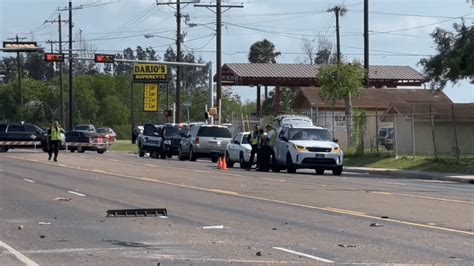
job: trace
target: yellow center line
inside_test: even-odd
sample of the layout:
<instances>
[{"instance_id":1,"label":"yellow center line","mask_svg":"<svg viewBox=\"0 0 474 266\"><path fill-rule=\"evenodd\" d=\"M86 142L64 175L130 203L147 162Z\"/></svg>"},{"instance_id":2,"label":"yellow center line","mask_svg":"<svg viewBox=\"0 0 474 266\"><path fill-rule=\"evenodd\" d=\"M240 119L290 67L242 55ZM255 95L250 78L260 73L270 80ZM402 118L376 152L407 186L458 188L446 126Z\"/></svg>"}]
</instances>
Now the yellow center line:
<instances>
[{"instance_id":1,"label":"yellow center line","mask_svg":"<svg viewBox=\"0 0 474 266\"><path fill-rule=\"evenodd\" d=\"M242 194L237 192L215 189L206 188L189 185L174 183L160 180L152 178L140 177L103 171L103 173L108 175L132 179L146 181L161 184L207 192L218 193L220 194L256 200L293 206L324 211L334 213L377 220L382 220L386 222L391 222L406 225L437 230L447 232L457 233L472 236L474 236L474 232L466 231L433 225L424 224L394 219L387 219L362 213L354 211L338 209L329 207L322 207L285 201ZM97 170L92 170L78 167L64 166L56 164L52 164L45 162L13 156L8 157L21 159L20 158L26 161L34 162L44 164L51 165L68 169L85 171L86 172L97 172Z\"/></svg>"}]
</instances>

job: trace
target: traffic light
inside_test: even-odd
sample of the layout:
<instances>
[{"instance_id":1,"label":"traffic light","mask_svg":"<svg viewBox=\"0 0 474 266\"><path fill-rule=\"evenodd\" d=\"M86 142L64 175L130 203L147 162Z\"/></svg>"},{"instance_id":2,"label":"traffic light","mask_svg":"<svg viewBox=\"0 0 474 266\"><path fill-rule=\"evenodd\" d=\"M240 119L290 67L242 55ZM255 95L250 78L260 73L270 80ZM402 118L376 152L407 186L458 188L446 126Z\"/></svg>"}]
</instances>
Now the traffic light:
<instances>
[{"instance_id":1,"label":"traffic light","mask_svg":"<svg viewBox=\"0 0 474 266\"><path fill-rule=\"evenodd\" d=\"M95 61L97 63L114 63L115 55L109 54L95 54L94 62Z\"/></svg>"},{"instance_id":2,"label":"traffic light","mask_svg":"<svg viewBox=\"0 0 474 266\"><path fill-rule=\"evenodd\" d=\"M64 54L62 53L45 53L44 56L44 60L47 62L64 62Z\"/></svg>"}]
</instances>

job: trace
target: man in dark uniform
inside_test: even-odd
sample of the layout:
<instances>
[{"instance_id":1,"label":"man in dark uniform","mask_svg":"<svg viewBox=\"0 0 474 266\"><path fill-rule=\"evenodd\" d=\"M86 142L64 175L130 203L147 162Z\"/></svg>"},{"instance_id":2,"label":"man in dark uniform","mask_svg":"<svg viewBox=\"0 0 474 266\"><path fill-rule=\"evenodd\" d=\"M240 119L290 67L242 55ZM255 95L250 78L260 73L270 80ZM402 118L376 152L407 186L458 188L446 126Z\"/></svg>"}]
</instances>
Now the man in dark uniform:
<instances>
[{"instance_id":1,"label":"man in dark uniform","mask_svg":"<svg viewBox=\"0 0 474 266\"><path fill-rule=\"evenodd\" d=\"M272 149L268 144L268 140L267 136L262 136L260 143L260 147L258 150L257 157L258 171L268 172L270 168L270 163L273 150Z\"/></svg>"}]
</instances>

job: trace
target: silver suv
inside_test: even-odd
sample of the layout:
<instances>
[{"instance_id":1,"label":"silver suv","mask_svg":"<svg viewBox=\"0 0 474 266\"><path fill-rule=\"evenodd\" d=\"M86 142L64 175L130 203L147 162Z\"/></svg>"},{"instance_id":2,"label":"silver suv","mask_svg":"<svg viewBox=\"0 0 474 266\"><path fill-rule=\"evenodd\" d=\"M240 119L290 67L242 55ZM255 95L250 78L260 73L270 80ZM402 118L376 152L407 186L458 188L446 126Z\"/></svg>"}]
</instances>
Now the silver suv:
<instances>
[{"instance_id":1,"label":"silver suv","mask_svg":"<svg viewBox=\"0 0 474 266\"><path fill-rule=\"evenodd\" d=\"M178 153L179 159L182 160L189 158L190 161L196 161L197 159L202 157L211 158L212 162L217 162L218 158L225 153L226 146L232 139L230 130L227 127L218 125L196 125L189 130L186 135L181 141Z\"/></svg>"}]
</instances>

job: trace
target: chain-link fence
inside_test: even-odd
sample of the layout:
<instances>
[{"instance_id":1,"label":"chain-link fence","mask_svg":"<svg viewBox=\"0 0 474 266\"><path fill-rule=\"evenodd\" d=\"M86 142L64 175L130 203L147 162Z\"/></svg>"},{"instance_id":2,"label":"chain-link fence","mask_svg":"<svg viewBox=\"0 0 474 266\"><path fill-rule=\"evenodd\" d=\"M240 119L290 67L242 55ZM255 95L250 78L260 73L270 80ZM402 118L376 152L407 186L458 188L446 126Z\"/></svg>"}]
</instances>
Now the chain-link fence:
<instances>
[{"instance_id":1,"label":"chain-link fence","mask_svg":"<svg viewBox=\"0 0 474 266\"><path fill-rule=\"evenodd\" d=\"M354 110L352 118L352 144L350 150L361 153L390 153L396 156L401 155L421 155L437 157L442 156L453 156L474 155L474 104L456 104L433 105L425 104L421 105L399 104L385 110ZM348 149L347 122L345 110L320 110L310 109L296 111L295 114L304 115L312 118L314 124L327 128L345 149Z\"/></svg>"}]
</instances>

